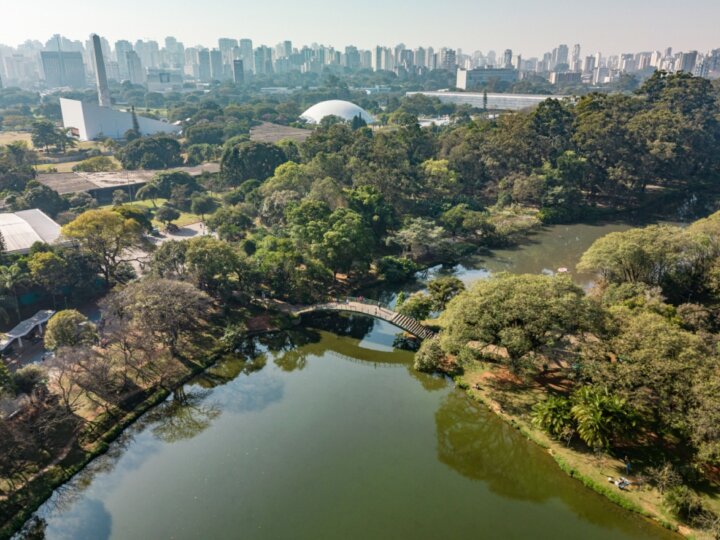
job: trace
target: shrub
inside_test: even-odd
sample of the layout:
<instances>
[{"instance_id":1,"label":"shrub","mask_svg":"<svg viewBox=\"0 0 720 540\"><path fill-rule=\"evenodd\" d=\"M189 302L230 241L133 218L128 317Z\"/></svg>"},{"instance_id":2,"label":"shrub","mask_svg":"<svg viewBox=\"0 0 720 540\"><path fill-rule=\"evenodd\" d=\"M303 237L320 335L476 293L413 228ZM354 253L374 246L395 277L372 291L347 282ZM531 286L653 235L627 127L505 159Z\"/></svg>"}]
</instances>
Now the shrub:
<instances>
[{"instance_id":1,"label":"shrub","mask_svg":"<svg viewBox=\"0 0 720 540\"><path fill-rule=\"evenodd\" d=\"M426 339L422 344L419 349L415 354L414 367L417 371L426 372L432 372L437 370L445 355L437 339Z\"/></svg>"}]
</instances>

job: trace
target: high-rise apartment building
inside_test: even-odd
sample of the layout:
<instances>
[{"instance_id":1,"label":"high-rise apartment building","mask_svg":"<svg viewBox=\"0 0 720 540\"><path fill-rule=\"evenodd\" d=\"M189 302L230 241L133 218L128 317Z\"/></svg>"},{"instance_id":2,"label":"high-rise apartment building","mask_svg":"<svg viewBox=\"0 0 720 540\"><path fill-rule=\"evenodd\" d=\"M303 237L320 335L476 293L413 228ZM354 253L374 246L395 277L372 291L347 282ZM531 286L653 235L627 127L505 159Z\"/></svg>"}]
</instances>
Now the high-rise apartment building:
<instances>
[{"instance_id":1,"label":"high-rise apartment building","mask_svg":"<svg viewBox=\"0 0 720 540\"><path fill-rule=\"evenodd\" d=\"M115 55L117 60L120 79L125 80L129 79L129 72L127 60L127 53L133 50L132 44L128 41L124 40L115 41Z\"/></svg>"},{"instance_id":2,"label":"high-rise apartment building","mask_svg":"<svg viewBox=\"0 0 720 540\"><path fill-rule=\"evenodd\" d=\"M240 57L243 61L243 65L246 72L250 71L254 71L254 56L253 43L251 39L240 39L239 42L240 53Z\"/></svg>"},{"instance_id":3,"label":"high-rise apartment building","mask_svg":"<svg viewBox=\"0 0 720 540\"><path fill-rule=\"evenodd\" d=\"M132 50L125 53L128 70L128 78L132 84L145 84L145 72L140 58L136 51Z\"/></svg>"},{"instance_id":4,"label":"high-rise apartment building","mask_svg":"<svg viewBox=\"0 0 720 540\"><path fill-rule=\"evenodd\" d=\"M511 49L507 49L504 51L503 58L502 67L506 69L508 69L512 68L512 62L513 54Z\"/></svg>"},{"instance_id":5,"label":"high-rise apartment building","mask_svg":"<svg viewBox=\"0 0 720 540\"><path fill-rule=\"evenodd\" d=\"M41 61L46 85L50 88L64 87L79 88L84 88L87 82L84 63L82 53L73 51L41 51Z\"/></svg>"},{"instance_id":6,"label":"high-rise apartment building","mask_svg":"<svg viewBox=\"0 0 720 540\"><path fill-rule=\"evenodd\" d=\"M212 78L210 51L206 49L202 49L198 51L198 79L202 82L210 82Z\"/></svg>"}]
</instances>

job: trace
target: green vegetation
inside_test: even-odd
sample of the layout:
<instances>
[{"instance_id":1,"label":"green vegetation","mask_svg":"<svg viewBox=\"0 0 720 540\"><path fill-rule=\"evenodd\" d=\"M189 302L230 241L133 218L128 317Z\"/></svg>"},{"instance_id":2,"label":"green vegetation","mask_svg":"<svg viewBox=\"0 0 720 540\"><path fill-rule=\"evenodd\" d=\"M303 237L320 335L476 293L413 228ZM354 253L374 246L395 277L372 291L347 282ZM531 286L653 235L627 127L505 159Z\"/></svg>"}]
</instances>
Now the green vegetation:
<instances>
[{"instance_id":1,"label":"green vegetation","mask_svg":"<svg viewBox=\"0 0 720 540\"><path fill-rule=\"evenodd\" d=\"M568 448L562 451L572 463L581 463L585 454L604 453L612 457L633 456L631 482L641 484L643 478L658 491L649 494L654 515L659 516L666 510L690 527L717 534L719 508L708 493L718 493L714 469L720 464L719 397L720 363L717 346L719 325L716 313L720 298L714 277L720 260L720 211L685 228L658 225L611 234L597 240L583 256L578 266L581 270L597 272L600 280L587 295L565 276L501 275L479 282L450 301L439 322L443 329L436 345L424 344L416 358L417 369L465 369L464 380L479 381L471 387L528 429L534 425Z\"/></svg>"}]
</instances>

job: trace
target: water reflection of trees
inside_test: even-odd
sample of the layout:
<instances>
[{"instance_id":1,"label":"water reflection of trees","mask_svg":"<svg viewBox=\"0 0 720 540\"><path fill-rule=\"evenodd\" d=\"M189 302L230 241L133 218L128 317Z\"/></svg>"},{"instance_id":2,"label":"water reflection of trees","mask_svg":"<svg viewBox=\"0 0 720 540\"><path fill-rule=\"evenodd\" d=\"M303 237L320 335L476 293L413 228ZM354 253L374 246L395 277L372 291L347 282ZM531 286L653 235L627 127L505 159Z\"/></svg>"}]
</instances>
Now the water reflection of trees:
<instances>
[{"instance_id":1,"label":"water reflection of trees","mask_svg":"<svg viewBox=\"0 0 720 540\"><path fill-rule=\"evenodd\" d=\"M220 409L214 405L203 403L210 392L194 388L187 390L183 388L174 393L173 398L153 409L146 415L147 421L153 424L152 433L161 440L168 443L172 443L186 439L190 439L205 431L220 414Z\"/></svg>"},{"instance_id":2,"label":"water reflection of trees","mask_svg":"<svg viewBox=\"0 0 720 540\"><path fill-rule=\"evenodd\" d=\"M609 529L617 529L636 534L641 529L647 529L648 536L663 535L660 528L641 520L585 488L582 484L565 476L553 461L509 424L495 417L481 405L469 399L460 390L448 393L435 415L438 459L468 479L484 481L492 492L507 498L536 502L543 502L553 498L560 498L565 505L580 518Z\"/></svg>"}]
</instances>

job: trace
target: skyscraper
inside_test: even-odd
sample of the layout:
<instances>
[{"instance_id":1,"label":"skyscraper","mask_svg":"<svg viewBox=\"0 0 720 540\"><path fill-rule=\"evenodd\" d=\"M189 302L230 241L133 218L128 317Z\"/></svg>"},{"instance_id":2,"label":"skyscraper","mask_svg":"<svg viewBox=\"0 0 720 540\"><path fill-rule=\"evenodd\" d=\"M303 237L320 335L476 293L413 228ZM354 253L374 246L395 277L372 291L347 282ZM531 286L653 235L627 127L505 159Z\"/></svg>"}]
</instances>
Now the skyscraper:
<instances>
[{"instance_id":1,"label":"skyscraper","mask_svg":"<svg viewBox=\"0 0 720 540\"><path fill-rule=\"evenodd\" d=\"M51 88L63 87L80 88L84 88L86 84L85 68L81 52L69 51L41 51L41 59L46 85Z\"/></svg>"},{"instance_id":2,"label":"skyscraper","mask_svg":"<svg viewBox=\"0 0 720 540\"><path fill-rule=\"evenodd\" d=\"M136 51L132 50L126 53L126 61L128 68L128 75L129 79L132 84L144 84L145 80L145 74L141 59L140 58Z\"/></svg>"},{"instance_id":3,"label":"skyscraper","mask_svg":"<svg viewBox=\"0 0 720 540\"><path fill-rule=\"evenodd\" d=\"M254 58L253 43L251 39L240 39L239 42L240 53L240 57L243 61L243 66L246 71L254 71Z\"/></svg>"},{"instance_id":4,"label":"skyscraper","mask_svg":"<svg viewBox=\"0 0 720 540\"><path fill-rule=\"evenodd\" d=\"M233 79L236 84L240 84L244 83L244 68L242 59L234 59L233 62Z\"/></svg>"},{"instance_id":5,"label":"skyscraper","mask_svg":"<svg viewBox=\"0 0 720 540\"><path fill-rule=\"evenodd\" d=\"M210 60L211 76L212 80L220 81L225 79L224 74L223 60L223 56L222 52L218 49L213 49L210 53Z\"/></svg>"},{"instance_id":6,"label":"skyscraper","mask_svg":"<svg viewBox=\"0 0 720 540\"><path fill-rule=\"evenodd\" d=\"M690 51L682 54L678 71L682 71L690 74L694 73L695 68L697 61L698 55L698 51Z\"/></svg>"},{"instance_id":7,"label":"skyscraper","mask_svg":"<svg viewBox=\"0 0 720 540\"><path fill-rule=\"evenodd\" d=\"M129 79L129 72L127 60L127 53L133 50L132 45L129 41L124 40L120 40L115 43L115 52L118 64L119 71L121 79Z\"/></svg>"},{"instance_id":8,"label":"skyscraper","mask_svg":"<svg viewBox=\"0 0 720 540\"><path fill-rule=\"evenodd\" d=\"M98 95L98 102L101 107L110 107L111 103L110 92L108 84L104 58L100 37L96 34L92 34L92 39L95 64L95 72Z\"/></svg>"},{"instance_id":9,"label":"skyscraper","mask_svg":"<svg viewBox=\"0 0 720 540\"><path fill-rule=\"evenodd\" d=\"M502 67L506 69L512 68L512 62L513 54L511 49L507 49L504 51L503 58L503 65Z\"/></svg>"},{"instance_id":10,"label":"skyscraper","mask_svg":"<svg viewBox=\"0 0 720 540\"><path fill-rule=\"evenodd\" d=\"M198 51L198 77L201 82L210 82L212 79L211 63L210 56L210 52L206 49L202 49Z\"/></svg>"}]
</instances>

